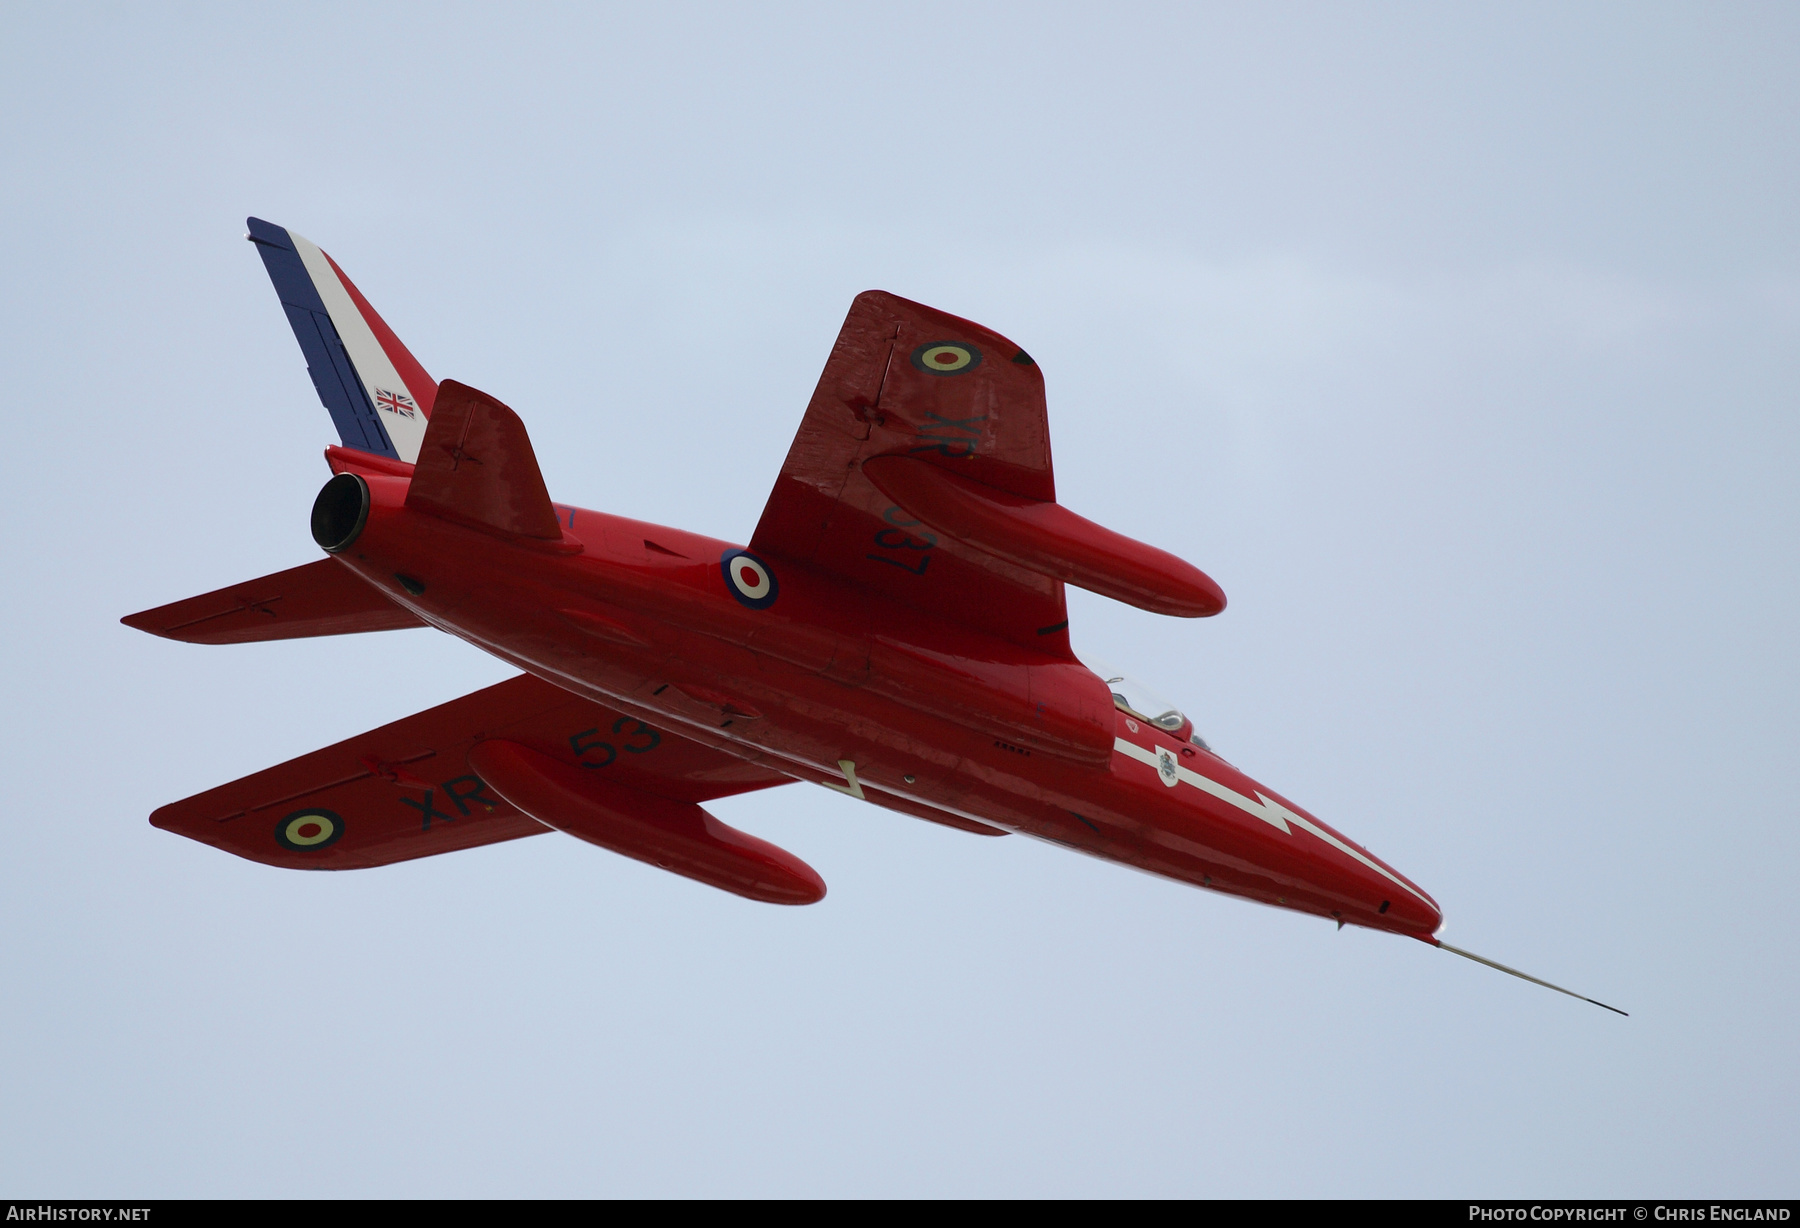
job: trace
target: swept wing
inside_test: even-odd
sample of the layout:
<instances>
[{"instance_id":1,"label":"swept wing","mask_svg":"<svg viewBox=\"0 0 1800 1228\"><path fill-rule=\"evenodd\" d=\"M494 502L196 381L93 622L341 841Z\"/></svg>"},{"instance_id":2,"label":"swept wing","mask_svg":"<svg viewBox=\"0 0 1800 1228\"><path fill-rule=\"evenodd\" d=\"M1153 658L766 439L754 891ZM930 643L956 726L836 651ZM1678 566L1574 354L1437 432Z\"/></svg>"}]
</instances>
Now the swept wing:
<instances>
[{"instance_id":1,"label":"swept wing","mask_svg":"<svg viewBox=\"0 0 1800 1228\"><path fill-rule=\"evenodd\" d=\"M526 748L616 789L651 795L666 802L695 803L788 783L790 779L558 689L530 675L522 675L159 809L151 817L152 824L249 859L287 868L352 869L384 865L523 837L551 830L510 804L469 766L468 755L477 744L495 739Z\"/></svg>"},{"instance_id":2,"label":"swept wing","mask_svg":"<svg viewBox=\"0 0 1800 1228\"><path fill-rule=\"evenodd\" d=\"M869 291L854 300L752 539L752 551L807 565L901 603L1054 655L1069 654L1062 581L1025 569L930 528L876 487L860 468L867 458L895 454L939 464L969 479L1030 500L1054 501L1055 493L1043 379L1029 354L991 329L885 292Z\"/></svg>"}]
</instances>

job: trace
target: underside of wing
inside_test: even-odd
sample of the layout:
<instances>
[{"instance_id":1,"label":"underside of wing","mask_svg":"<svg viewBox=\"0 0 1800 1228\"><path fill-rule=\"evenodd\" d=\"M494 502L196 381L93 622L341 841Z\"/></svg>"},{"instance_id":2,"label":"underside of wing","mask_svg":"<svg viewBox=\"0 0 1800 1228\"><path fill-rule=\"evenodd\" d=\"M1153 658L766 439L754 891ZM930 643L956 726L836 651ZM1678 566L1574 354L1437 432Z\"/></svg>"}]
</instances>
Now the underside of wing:
<instances>
[{"instance_id":1,"label":"underside of wing","mask_svg":"<svg viewBox=\"0 0 1800 1228\"><path fill-rule=\"evenodd\" d=\"M496 738L580 770L583 777L676 803L694 803L789 783L787 778L565 692L530 675L523 675L156 810L151 824L252 860L295 869L352 869L383 865L542 833L550 829L511 804L469 767L469 753L477 744Z\"/></svg>"},{"instance_id":2,"label":"underside of wing","mask_svg":"<svg viewBox=\"0 0 1800 1228\"><path fill-rule=\"evenodd\" d=\"M1069 653L1062 580L1022 567L930 528L877 488L861 469L864 460L893 454L924 461L1011 495L1034 501L1055 501L1043 380L1035 363L1020 348L988 328L886 293L872 290L856 297L751 542L753 551L811 566L896 601L1053 655Z\"/></svg>"}]
</instances>

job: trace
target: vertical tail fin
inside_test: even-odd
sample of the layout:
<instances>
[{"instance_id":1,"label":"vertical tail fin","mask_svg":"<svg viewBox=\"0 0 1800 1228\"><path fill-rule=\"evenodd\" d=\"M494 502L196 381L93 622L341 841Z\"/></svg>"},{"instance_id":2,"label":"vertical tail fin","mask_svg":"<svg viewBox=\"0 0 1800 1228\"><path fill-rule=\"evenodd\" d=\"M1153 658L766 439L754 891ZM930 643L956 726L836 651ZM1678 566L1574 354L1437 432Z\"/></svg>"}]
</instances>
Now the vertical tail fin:
<instances>
[{"instance_id":1,"label":"vertical tail fin","mask_svg":"<svg viewBox=\"0 0 1800 1228\"><path fill-rule=\"evenodd\" d=\"M256 244L303 353L320 399L332 417L344 446L412 464L416 460L438 386L330 257L299 234L254 217L247 219L248 239Z\"/></svg>"}]
</instances>

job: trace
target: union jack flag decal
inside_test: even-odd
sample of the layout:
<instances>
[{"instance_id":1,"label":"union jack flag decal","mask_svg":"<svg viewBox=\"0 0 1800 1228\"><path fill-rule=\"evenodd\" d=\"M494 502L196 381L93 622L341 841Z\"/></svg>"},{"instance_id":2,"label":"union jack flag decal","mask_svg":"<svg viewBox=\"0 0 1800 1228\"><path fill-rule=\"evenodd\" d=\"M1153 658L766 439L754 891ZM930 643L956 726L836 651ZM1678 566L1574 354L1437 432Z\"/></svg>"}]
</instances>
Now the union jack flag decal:
<instances>
[{"instance_id":1,"label":"union jack flag decal","mask_svg":"<svg viewBox=\"0 0 1800 1228\"><path fill-rule=\"evenodd\" d=\"M377 387L375 391L375 400L378 408L409 418L415 418L417 407L415 401L405 393L400 393Z\"/></svg>"}]
</instances>

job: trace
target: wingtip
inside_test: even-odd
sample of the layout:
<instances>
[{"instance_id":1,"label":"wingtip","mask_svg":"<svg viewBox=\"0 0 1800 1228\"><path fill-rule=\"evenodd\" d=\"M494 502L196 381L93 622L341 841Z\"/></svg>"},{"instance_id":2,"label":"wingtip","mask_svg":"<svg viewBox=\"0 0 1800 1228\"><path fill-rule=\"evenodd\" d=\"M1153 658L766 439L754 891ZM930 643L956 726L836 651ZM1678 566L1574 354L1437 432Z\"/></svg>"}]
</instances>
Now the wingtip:
<instances>
[{"instance_id":1,"label":"wingtip","mask_svg":"<svg viewBox=\"0 0 1800 1228\"><path fill-rule=\"evenodd\" d=\"M151 616L155 614L156 610L146 610L122 616L119 620L120 624L126 627L155 635L160 635L161 631L155 624Z\"/></svg>"}]
</instances>

